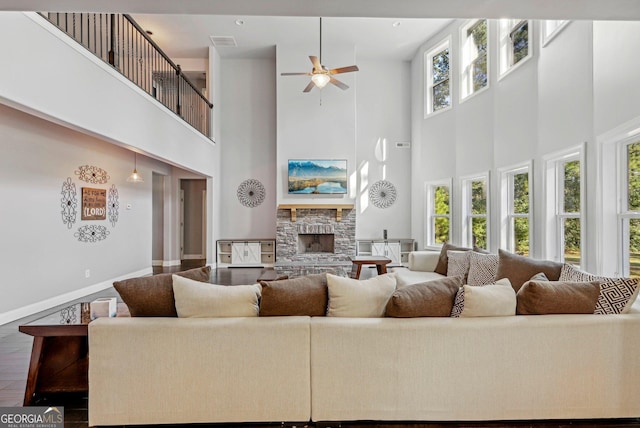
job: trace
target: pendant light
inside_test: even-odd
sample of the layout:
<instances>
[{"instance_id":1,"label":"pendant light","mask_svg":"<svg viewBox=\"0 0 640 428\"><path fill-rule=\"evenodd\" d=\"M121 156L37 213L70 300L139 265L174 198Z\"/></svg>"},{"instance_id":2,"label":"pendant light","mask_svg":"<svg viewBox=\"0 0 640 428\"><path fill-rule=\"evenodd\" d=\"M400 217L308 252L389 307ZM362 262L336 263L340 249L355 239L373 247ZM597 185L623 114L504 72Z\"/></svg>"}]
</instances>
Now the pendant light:
<instances>
[{"instance_id":1,"label":"pendant light","mask_svg":"<svg viewBox=\"0 0 640 428\"><path fill-rule=\"evenodd\" d=\"M144 182L142 176L138 173L137 168L137 153L134 152L134 169L130 176L127 178L127 182L140 183Z\"/></svg>"}]
</instances>

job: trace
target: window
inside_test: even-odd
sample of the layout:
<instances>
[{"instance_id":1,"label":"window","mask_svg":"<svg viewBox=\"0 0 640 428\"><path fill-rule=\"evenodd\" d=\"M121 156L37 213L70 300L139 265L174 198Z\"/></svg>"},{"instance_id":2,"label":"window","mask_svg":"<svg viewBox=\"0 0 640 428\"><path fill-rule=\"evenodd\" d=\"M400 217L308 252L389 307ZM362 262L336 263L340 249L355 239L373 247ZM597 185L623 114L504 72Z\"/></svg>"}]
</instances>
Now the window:
<instances>
[{"instance_id":1,"label":"window","mask_svg":"<svg viewBox=\"0 0 640 428\"><path fill-rule=\"evenodd\" d=\"M461 91L461 100L487 87L488 83L488 34L487 19L471 21L461 28L461 79L460 83Z\"/></svg>"},{"instance_id":2,"label":"window","mask_svg":"<svg viewBox=\"0 0 640 428\"><path fill-rule=\"evenodd\" d=\"M543 46L545 46L568 24L569 20L546 20L542 22L542 28Z\"/></svg>"},{"instance_id":3,"label":"window","mask_svg":"<svg viewBox=\"0 0 640 428\"><path fill-rule=\"evenodd\" d=\"M462 179L463 199L463 244L469 246L475 246L485 249L489 248L489 244L488 203L489 199L488 190L488 173L480 176L466 178Z\"/></svg>"},{"instance_id":4,"label":"window","mask_svg":"<svg viewBox=\"0 0 640 428\"><path fill-rule=\"evenodd\" d=\"M530 58L532 54L531 43L531 22L527 20L509 19L504 19L499 22L500 33L499 38L500 48L499 52L500 56L500 75L503 75L512 69L517 65L524 63L526 59Z\"/></svg>"},{"instance_id":5,"label":"window","mask_svg":"<svg viewBox=\"0 0 640 428\"><path fill-rule=\"evenodd\" d=\"M448 39L439 45L434 49L426 54L425 61L426 65L425 100L425 117L430 114L445 110L451 107L450 61L450 42Z\"/></svg>"},{"instance_id":6,"label":"window","mask_svg":"<svg viewBox=\"0 0 640 428\"><path fill-rule=\"evenodd\" d=\"M531 216L532 196L530 186L530 175L531 167L529 162L527 165L506 169L501 171L501 216L502 220L501 241L501 247L506 249L511 252L526 256L531 255Z\"/></svg>"},{"instance_id":7,"label":"window","mask_svg":"<svg viewBox=\"0 0 640 428\"><path fill-rule=\"evenodd\" d=\"M547 202L548 206L547 213L551 220L548 224L547 237L548 246L547 251L552 258L558 261L569 263L579 267L584 265L583 254L584 231L582 214L584 201L583 148L579 148L548 160L547 165Z\"/></svg>"},{"instance_id":8,"label":"window","mask_svg":"<svg viewBox=\"0 0 640 428\"><path fill-rule=\"evenodd\" d=\"M621 144L621 164L623 167L623 174L621 174L621 185L622 197L619 218L621 227L622 243L622 271L624 276L640 277L640 140L636 141Z\"/></svg>"},{"instance_id":9,"label":"window","mask_svg":"<svg viewBox=\"0 0 640 428\"><path fill-rule=\"evenodd\" d=\"M426 211L427 215L426 224L426 237L425 241L427 246L439 246L446 242L450 241L451 235L451 180L445 180L426 184L427 196L427 207Z\"/></svg>"}]
</instances>

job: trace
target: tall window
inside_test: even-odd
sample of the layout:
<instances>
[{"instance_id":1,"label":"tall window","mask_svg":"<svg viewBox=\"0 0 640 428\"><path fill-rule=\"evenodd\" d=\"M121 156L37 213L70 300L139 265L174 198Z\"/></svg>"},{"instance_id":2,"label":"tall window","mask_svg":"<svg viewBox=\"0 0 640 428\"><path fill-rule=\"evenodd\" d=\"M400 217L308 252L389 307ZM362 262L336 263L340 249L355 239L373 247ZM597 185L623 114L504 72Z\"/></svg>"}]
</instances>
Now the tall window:
<instances>
[{"instance_id":1,"label":"tall window","mask_svg":"<svg viewBox=\"0 0 640 428\"><path fill-rule=\"evenodd\" d=\"M426 187L427 191L427 207L426 242L427 246L439 246L446 242L450 241L450 236L451 230L450 226L451 222L451 180L428 183Z\"/></svg>"},{"instance_id":2,"label":"tall window","mask_svg":"<svg viewBox=\"0 0 640 428\"><path fill-rule=\"evenodd\" d=\"M488 191L488 174L480 176L462 179L463 198L463 234L464 244L469 246L473 245L484 249L488 249L489 242L488 205L489 198Z\"/></svg>"},{"instance_id":3,"label":"tall window","mask_svg":"<svg viewBox=\"0 0 640 428\"><path fill-rule=\"evenodd\" d=\"M584 267L583 255L584 229L582 212L584 208L584 144L575 148L549 156L546 160L546 214L547 220L545 224L546 230L546 257L551 259Z\"/></svg>"},{"instance_id":4,"label":"tall window","mask_svg":"<svg viewBox=\"0 0 640 428\"><path fill-rule=\"evenodd\" d=\"M486 19L482 19L469 22L461 28L461 80L460 84L461 90L461 100L475 93L488 86L488 28Z\"/></svg>"},{"instance_id":5,"label":"tall window","mask_svg":"<svg viewBox=\"0 0 640 428\"><path fill-rule=\"evenodd\" d=\"M564 20L545 20L541 21L542 33L542 40L544 46L551 41L566 25L570 21Z\"/></svg>"},{"instance_id":6,"label":"tall window","mask_svg":"<svg viewBox=\"0 0 640 428\"><path fill-rule=\"evenodd\" d=\"M532 197L530 189L530 163L524 166L508 169L501 172L501 185L502 195L501 208L503 223L503 227L501 233L501 246L512 252L526 256L530 256L531 218L531 211Z\"/></svg>"},{"instance_id":7,"label":"tall window","mask_svg":"<svg viewBox=\"0 0 640 428\"><path fill-rule=\"evenodd\" d=\"M623 272L624 276L640 277L640 141L622 144L621 156L624 172L622 175L622 183L621 188L623 195L619 217L620 219L622 236Z\"/></svg>"},{"instance_id":8,"label":"tall window","mask_svg":"<svg viewBox=\"0 0 640 428\"><path fill-rule=\"evenodd\" d=\"M531 42L531 22L527 20L509 19L502 19L499 26L500 30L499 40L500 42L500 75L504 74L515 66L523 62L532 55Z\"/></svg>"},{"instance_id":9,"label":"tall window","mask_svg":"<svg viewBox=\"0 0 640 428\"><path fill-rule=\"evenodd\" d=\"M450 56L450 42L448 39L426 54L426 75L425 90L426 88L425 105L425 116L451 107Z\"/></svg>"}]
</instances>

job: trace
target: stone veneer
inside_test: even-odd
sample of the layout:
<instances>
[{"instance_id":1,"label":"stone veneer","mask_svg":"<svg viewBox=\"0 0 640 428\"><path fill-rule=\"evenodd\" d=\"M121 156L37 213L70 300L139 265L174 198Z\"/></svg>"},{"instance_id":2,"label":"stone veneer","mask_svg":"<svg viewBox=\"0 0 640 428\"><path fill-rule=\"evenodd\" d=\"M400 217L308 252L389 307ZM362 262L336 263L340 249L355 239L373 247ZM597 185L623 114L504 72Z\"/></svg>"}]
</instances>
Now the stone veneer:
<instances>
[{"instance_id":1,"label":"stone veneer","mask_svg":"<svg viewBox=\"0 0 640 428\"><path fill-rule=\"evenodd\" d=\"M341 222L336 221L336 209L296 209L297 221L292 223L290 209L278 209L277 214L276 243L276 259L275 268L278 272L293 276L298 276L313 273L329 272L344 276L348 273L351 268L350 257L355 256L356 252L355 232L356 228L356 214L355 209L347 210L343 209ZM298 250L298 233L334 233L334 253L322 253L300 254Z\"/></svg>"}]
</instances>

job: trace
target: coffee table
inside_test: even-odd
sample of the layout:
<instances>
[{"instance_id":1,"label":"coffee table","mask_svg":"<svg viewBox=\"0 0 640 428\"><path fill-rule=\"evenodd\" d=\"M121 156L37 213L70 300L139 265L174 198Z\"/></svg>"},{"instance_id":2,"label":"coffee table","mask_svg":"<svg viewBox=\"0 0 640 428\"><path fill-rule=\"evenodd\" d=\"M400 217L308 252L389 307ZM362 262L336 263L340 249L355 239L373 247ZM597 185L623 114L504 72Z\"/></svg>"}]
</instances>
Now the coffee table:
<instances>
[{"instance_id":1,"label":"coffee table","mask_svg":"<svg viewBox=\"0 0 640 428\"><path fill-rule=\"evenodd\" d=\"M376 266L377 272L379 275L387 273L386 265L390 263L392 260L386 257L368 256L356 256L351 258L351 262L353 263L351 275L352 278L359 279L361 273L362 265L367 264L372 264Z\"/></svg>"},{"instance_id":2,"label":"coffee table","mask_svg":"<svg viewBox=\"0 0 640 428\"><path fill-rule=\"evenodd\" d=\"M89 303L76 303L24 325L19 326L19 331L34 337L23 404L27 406L33 403L35 394L44 393L73 392L88 392L88 325L90 321ZM128 308L122 303L118 303L118 316L129 316Z\"/></svg>"}]
</instances>

